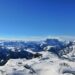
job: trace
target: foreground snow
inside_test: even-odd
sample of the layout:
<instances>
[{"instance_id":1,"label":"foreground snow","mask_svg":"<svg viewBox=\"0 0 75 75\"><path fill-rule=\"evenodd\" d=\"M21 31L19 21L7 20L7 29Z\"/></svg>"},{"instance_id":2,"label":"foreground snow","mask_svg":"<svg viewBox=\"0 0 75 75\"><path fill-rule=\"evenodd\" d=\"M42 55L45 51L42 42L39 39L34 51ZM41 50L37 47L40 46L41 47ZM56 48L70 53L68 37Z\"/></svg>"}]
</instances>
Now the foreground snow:
<instances>
[{"instance_id":1,"label":"foreground snow","mask_svg":"<svg viewBox=\"0 0 75 75\"><path fill-rule=\"evenodd\" d=\"M64 60L58 58L58 57L51 53L47 51L45 52L41 52L43 55L43 57L36 58L28 60L24 59L10 59L5 65L0 67L0 75L75 75L75 62L67 60L64 59Z\"/></svg>"}]
</instances>

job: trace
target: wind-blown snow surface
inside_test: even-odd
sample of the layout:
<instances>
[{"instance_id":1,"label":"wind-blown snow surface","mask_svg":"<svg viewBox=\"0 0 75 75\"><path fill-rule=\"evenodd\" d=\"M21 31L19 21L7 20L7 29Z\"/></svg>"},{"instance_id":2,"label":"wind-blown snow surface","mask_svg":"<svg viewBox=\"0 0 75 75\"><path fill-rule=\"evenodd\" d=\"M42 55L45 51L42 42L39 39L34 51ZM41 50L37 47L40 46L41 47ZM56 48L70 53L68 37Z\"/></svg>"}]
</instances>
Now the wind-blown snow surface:
<instances>
[{"instance_id":1,"label":"wind-blown snow surface","mask_svg":"<svg viewBox=\"0 0 75 75\"><path fill-rule=\"evenodd\" d=\"M50 39L47 40L40 45L42 47L44 48L43 49L45 49L38 53L42 54L42 57L33 58L28 60L24 58L22 60L21 58L15 59L9 59L9 60L4 66L0 66L0 75L75 75L75 60L74 62L75 58L74 60L75 56L75 45L73 44L74 45L69 44L69 45L66 45L66 43L68 44L68 43L67 41L65 44L66 46L63 47L61 45L62 42L57 43L59 42L58 41L54 39L53 41L53 39L51 40L52 39L48 40ZM57 54L55 54L54 51L50 51L53 50L60 50L56 52L60 52ZM48 46L47 44L46 46L46 41L48 41L47 42ZM61 56L60 58L58 55L58 54ZM60 44L61 48L59 46ZM44 47L42 46L44 45ZM52 48L54 49L51 49ZM73 50L70 50L71 49Z\"/></svg>"},{"instance_id":2,"label":"wind-blown snow surface","mask_svg":"<svg viewBox=\"0 0 75 75\"><path fill-rule=\"evenodd\" d=\"M1 66L0 69L0 75L75 75L75 62L70 61L66 60L62 60L58 58L58 57L53 54L46 52L41 52L43 53L43 57L41 58L35 58L30 60L22 59L11 59L7 62L5 66Z\"/></svg>"}]
</instances>

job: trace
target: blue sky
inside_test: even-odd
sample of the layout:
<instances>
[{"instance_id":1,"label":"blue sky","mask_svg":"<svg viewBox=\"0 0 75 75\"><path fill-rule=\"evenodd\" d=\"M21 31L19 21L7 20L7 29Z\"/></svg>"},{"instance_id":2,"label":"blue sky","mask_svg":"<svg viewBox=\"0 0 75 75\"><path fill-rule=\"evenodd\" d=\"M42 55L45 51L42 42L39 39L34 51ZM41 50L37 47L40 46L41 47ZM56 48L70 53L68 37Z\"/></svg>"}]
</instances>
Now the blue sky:
<instances>
[{"instance_id":1,"label":"blue sky","mask_svg":"<svg viewBox=\"0 0 75 75\"><path fill-rule=\"evenodd\" d=\"M0 37L5 37L3 38L10 37L18 37L20 38L25 37L36 36L40 36L57 35L64 35L75 36L75 1L73 0L0 0Z\"/></svg>"}]
</instances>

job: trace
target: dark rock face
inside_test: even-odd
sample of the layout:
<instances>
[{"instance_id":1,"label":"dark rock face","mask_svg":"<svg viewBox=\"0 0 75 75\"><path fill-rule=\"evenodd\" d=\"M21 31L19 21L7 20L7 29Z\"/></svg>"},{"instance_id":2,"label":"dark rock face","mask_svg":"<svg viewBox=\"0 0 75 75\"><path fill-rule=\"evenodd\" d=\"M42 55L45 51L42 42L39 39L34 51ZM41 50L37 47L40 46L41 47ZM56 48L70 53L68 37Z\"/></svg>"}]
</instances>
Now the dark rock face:
<instances>
[{"instance_id":1,"label":"dark rock face","mask_svg":"<svg viewBox=\"0 0 75 75\"><path fill-rule=\"evenodd\" d=\"M29 52L26 51L14 52L11 51L10 54L10 58L13 59L22 58L31 59L33 56L33 54Z\"/></svg>"},{"instance_id":2,"label":"dark rock face","mask_svg":"<svg viewBox=\"0 0 75 75\"><path fill-rule=\"evenodd\" d=\"M22 50L20 52L18 51L14 51L14 52L6 48L0 48L0 66L4 65L9 59L13 59L24 58L29 59L33 58L33 54L29 52Z\"/></svg>"},{"instance_id":3,"label":"dark rock face","mask_svg":"<svg viewBox=\"0 0 75 75\"><path fill-rule=\"evenodd\" d=\"M0 66L2 66L7 63L8 60L11 59L15 59L22 58L20 59L24 58L29 59L35 58L41 56L42 56L42 55L38 53L34 54L24 50L25 49L20 49L20 50L19 52L17 48L15 51L12 51L12 50L5 48L0 48Z\"/></svg>"},{"instance_id":4,"label":"dark rock face","mask_svg":"<svg viewBox=\"0 0 75 75\"><path fill-rule=\"evenodd\" d=\"M52 47L49 51L55 54L59 57L62 57L62 55L65 55L69 53L73 50L73 46L72 48L73 43L71 42L68 43L68 44L61 46Z\"/></svg>"},{"instance_id":5,"label":"dark rock face","mask_svg":"<svg viewBox=\"0 0 75 75\"><path fill-rule=\"evenodd\" d=\"M0 65L3 65L8 61L9 57L9 53L8 49L4 47L5 48L0 47Z\"/></svg>"},{"instance_id":6,"label":"dark rock face","mask_svg":"<svg viewBox=\"0 0 75 75\"><path fill-rule=\"evenodd\" d=\"M42 54L37 53L32 56L35 57L33 58L42 57Z\"/></svg>"},{"instance_id":7,"label":"dark rock face","mask_svg":"<svg viewBox=\"0 0 75 75\"><path fill-rule=\"evenodd\" d=\"M45 41L48 45L53 46L61 46L65 43L61 41L60 41L57 39L46 39L46 41Z\"/></svg>"}]
</instances>

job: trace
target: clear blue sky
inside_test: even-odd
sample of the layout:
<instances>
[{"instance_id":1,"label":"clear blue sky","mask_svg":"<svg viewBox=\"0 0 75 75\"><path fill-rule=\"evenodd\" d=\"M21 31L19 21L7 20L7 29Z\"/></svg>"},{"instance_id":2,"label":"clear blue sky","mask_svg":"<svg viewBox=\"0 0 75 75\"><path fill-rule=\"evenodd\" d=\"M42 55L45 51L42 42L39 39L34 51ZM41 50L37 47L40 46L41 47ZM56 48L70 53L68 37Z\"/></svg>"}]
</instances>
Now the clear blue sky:
<instances>
[{"instance_id":1,"label":"clear blue sky","mask_svg":"<svg viewBox=\"0 0 75 75\"><path fill-rule=\"evenodd\" d=\"M17 37L34 36L39 36L56 35L74 35L75 37L75 0L0 0L0 37Z\"/></svg>"}]
</instances>

